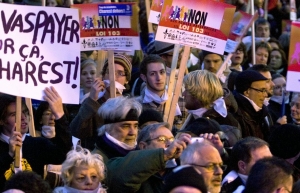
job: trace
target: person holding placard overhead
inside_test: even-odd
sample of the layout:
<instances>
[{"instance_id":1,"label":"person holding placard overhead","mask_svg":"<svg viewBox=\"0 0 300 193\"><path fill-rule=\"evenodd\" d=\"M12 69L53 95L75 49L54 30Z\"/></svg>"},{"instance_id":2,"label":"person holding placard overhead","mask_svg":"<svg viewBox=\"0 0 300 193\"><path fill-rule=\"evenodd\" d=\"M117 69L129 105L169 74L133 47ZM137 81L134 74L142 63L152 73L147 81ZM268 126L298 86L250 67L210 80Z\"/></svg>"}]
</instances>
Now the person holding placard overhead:
<instances>
[{"instance_id":1,"label":"person holding placard overhead","mask_svg":"<svg viewBox=\"0 0 300 193\"><path fill-rule=\"evenodd\" d=\"M97 111L102 104L106 102L110 97L109 77L108 64L108 60L106 60L101 73L102 77L95 78L90 91L86 99L82 103L78 112L70 124L72 135L80 139L82 147L93 150L97 135L97 129L103 124L103 120L101 120L97 114ZM114 54L115 72L115 78L116 92L117 96L121 96L131 78L131 70L132 66L130 61L126 56L119 54Z\"/></svg>"},{"instance_id":2,"label":"person holding placard overhead","mask_svg":"<svg viewBox=\"0 0 300 193\"><path fill-rule=\"evenodd\" d=\"M3 94L0 95L0 148L0 156L1 160L0 165L0 171L1 175L0 180L0 190L7 179L8 179L15 173L19 171L26 170L34 171L35 172L43 177L44 175L44 165L51 164L61 164L65 159L66 154L72 146L71 136L68 130L68 121L64 114L61 104L61 99L59 95L53 87L45 89L45 100L54 108L56 108L55 118L57 126L56 131L55 144L48 139L40 137L32 137L26 134L28 122L28 113L23 109L21 119L21 132L15 132L16 104L16 100L14 96ZM21 146L21 151L20 168L14 168L14 164L15 146Z\"/></svg>"}]
</instances>

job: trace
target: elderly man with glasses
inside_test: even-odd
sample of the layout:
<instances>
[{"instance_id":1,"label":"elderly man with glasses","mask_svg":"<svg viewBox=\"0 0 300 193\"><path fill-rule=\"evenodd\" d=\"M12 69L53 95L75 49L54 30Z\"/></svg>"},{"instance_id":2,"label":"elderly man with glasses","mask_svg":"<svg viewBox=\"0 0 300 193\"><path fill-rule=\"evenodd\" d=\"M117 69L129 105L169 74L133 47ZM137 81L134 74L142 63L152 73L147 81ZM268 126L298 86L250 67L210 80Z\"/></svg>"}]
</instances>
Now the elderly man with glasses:
<instances>
[{"instance_id":1,"label":"elderly man with glasses","mask_svg":"<svg viewBox=\"0 0 300 193\"><path fill-rule=\"evenodd\" d=\"M178 138L176 140L171 132L169 124L163 122L161 123L157 123L145 126L139 133L137 142L138 150L132 151L125 156L109 160L107 164L107 173L106 184L109 188L109 193L120 192L133 192L142 193L151 192L159 193L163 191L164 182L163 182L166 176L171 173L172 169L177 166L175 159L179 157L184 149L191 143L189 134L184 133Z\"/></svg>"},{"instance_id":2,"label":"elderly man with glasses","mask_svg":"<svg viewBox=\"0 0 300 193\"><path fill-rule=\"evenodd\" d=\"M238 110L235 114L236 119L238 120L241 126L242 130L242 137L252 136L267 140L270 132L270 127L274 124L267 108L264 104L265 97L268 97L268 87L267 83L268 79L260 73L256 71L252 70L247 70L240 73L235 80L235 84L236 88L234 94L236 100L238 104Z\"/></svg>"}]
</instances>

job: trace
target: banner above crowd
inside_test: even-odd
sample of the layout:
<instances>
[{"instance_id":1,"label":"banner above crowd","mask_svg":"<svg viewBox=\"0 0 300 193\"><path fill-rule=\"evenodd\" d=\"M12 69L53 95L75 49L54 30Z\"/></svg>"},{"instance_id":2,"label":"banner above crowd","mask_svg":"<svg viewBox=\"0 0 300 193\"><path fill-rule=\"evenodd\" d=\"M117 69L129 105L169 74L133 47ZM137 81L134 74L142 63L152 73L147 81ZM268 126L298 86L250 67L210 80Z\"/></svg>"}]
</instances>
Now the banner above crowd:
<instances>
[{"instance_id":1,"label":"banner above crowd","mask_svg":"<svg viewBox=\"0 0 300 193\"><path fill-rule=\"evenodd\" d=\"M73 103L75 104L79 102L80 74L80 40L78 16L78 11L71 9L46 7L36 6L26 6L6 4L1 3L0 10L0 23L0 83L1 81L0 91L8 94L36 99L43 100L43 91L45 87L54 86L61 96L64 103Z\"/></svg>"},{"instance_id":2,"label":"banner above crowd","mask_svg":"<svg viewBox=\"0 0 300 193\"><path fill-rule=\"evenodd\" d=\"M193 0L189 1L173 0L165 0L163 6L156 35L156 40L170 43L186 45L220 54L224 53L227 37L229 34L235 10L235 6L219 2L208 0Z\"/></svg>"},{"instance_id":3,"label":"banner above crowd","mask_svg":"<svg viewBox=\"0 0 300 193\"><path fill-rule=\"evenodd\" d=\"M81 48L81 51L90 50L125 50L123 51L140 50L140 43L139 38L137 5L134 3L104 3L102 4L76 4L71 7L79 9L80 15Z\"/></svg>"}]
</instances>

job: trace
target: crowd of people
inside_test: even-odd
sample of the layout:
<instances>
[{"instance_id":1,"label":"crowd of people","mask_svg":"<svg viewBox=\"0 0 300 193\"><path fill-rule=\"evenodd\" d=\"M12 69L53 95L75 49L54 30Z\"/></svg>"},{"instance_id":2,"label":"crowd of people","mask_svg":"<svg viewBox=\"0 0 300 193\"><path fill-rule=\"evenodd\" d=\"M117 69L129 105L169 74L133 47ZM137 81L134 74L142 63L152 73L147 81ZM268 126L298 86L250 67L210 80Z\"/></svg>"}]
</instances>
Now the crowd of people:
<instances>
[{"instance_id":1,"label":"crowd of people","mask_svg":"<svg viewBox=\"0 0 300 193\"><path fill-rule=\"evenodd\" d=\"M21 112L17 112L16 97L0 92L0 192L51 193L124 193L241 193L300 192L300 93L286 91L288 46L285 39L289 32L279 33L281 26L277 21L284 19L289 2L279 2L271 8L267 19L263 18L265 11L260 0L254 3L261 16L255 21L255 53L252 53L251 36L245 36L232 56L221 75L216 75L227 56L192 48L188 64L194 63L191 58L197 58L197 64L186 70L176 105L173 124L166 123L166 103L171 100L167 90L170 77L174 51L174 44L147 39L148 35L143 26L145 8L140 0L140 17L141 39L146 46L141 50L130 53L114 53L114 72L109 71L108 58L103 62L102 69L98 69L97 51L81 51L80 82L80 105L63 104L61 97L54 87L44 88L44 101L38 101L33 107L33 114L29 114L29 107L22 102ZM237 10L245 10L246 2L239 0L231 3L237 6ZM110 72L115 76L115 98L111 92ZM178 82L178 70L184 49L180 47L175 79ZM21 113L21 131L16 130L16 113ZM28 129L30 121L34 123L36 136L31 136ZM19 160L14 156L20 146L20 167L15 167L15 162ZM49 0L48 5L63 6L64 2ZM281 19L275 14L281 12ZM21 4L30 4L30 0Z\"/></svg>"}]
</instances>

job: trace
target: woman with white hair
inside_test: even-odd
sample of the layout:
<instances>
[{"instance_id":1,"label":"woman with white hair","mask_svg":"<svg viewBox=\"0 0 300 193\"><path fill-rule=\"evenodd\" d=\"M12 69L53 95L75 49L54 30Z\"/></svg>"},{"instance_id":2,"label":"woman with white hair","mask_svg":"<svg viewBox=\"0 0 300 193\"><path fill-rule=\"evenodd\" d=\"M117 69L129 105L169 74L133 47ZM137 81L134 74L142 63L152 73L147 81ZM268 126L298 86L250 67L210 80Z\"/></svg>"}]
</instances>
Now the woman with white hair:
<instances>
[{"instance_id":1,"label":"woman with white hair","mask_svg":"<svg viewBox=\"0 0 300 193\"><path fill-rule=\"evenodd\" d=\"M67 159L62 163L61 177L64 183L64 187L58 187L52 192L57 193L75 193L73 192L80 193L106 193L106 189L102 187L101 181L105 178L105 166L101 155L97 154L91 154L89 150L77 146L77 150L71 150L67 155Z\"/></svg>"}]
</instances>

